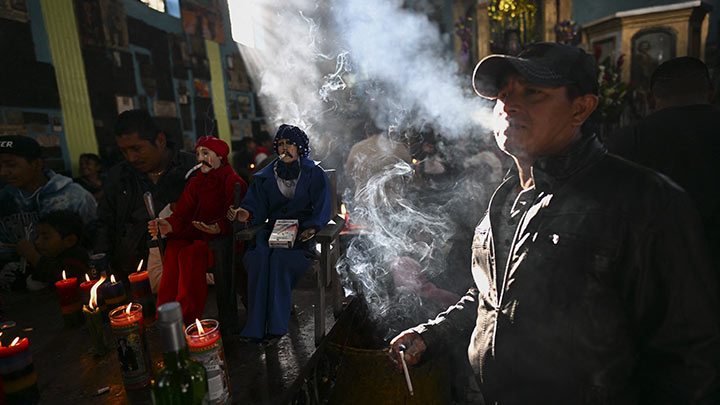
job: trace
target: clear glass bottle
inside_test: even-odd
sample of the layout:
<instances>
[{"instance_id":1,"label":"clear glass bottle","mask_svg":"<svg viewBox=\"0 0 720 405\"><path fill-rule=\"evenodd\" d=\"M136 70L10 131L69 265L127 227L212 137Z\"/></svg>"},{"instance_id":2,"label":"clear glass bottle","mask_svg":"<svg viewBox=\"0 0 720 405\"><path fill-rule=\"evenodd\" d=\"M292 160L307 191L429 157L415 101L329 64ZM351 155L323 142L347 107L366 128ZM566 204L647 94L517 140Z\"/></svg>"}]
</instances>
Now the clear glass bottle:
<instances>
[{"instance_id":1,"label":"clear glass bottle","mask_svg":"<svg viewBox=\"0 0 720 405\"><path fill-rule=\"evenodd\" d=\"M195 405L208 403L207 380L205 368L199 363L190 358L184 334L184 326L180 304L175 301L161 305L158 309L158 327L162 331L164 351L164 363L162 368L158 373L156 379L152 381L152 395L153 403L157 405Z\"/></svg>"}]
</instances>

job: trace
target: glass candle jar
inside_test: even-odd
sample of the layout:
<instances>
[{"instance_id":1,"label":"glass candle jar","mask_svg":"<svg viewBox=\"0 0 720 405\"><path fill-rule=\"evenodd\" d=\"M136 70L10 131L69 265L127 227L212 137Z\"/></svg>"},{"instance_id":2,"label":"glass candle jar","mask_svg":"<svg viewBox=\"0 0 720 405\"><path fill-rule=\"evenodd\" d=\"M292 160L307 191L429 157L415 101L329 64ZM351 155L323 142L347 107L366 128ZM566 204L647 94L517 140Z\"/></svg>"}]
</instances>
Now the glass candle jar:
<instances>
[{"instance_id":1,"label":"glass candle jar","mask_svg":"<svg viewBox=\"0 0 720 405\"><path fill-rule=\"evenodd\" d=\"M213 404L227 404L231 403L231 395L228 372L225 360L222 342L219 329L219 321L212 319L205 319L201 321L198 320L186 328L185 335L191 358L199 362L205 367L207 374L209 401Z\"/></svg>"}]
</instances>

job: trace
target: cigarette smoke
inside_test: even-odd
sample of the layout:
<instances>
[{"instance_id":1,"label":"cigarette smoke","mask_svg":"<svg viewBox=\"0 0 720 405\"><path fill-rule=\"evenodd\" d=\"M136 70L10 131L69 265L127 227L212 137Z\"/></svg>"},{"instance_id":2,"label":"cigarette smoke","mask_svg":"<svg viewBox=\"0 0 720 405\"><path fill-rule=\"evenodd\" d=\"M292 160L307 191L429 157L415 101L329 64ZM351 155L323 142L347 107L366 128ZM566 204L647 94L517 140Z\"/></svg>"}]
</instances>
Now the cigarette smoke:
<instances>
[{"instance_id":1,"label":"cigarette smoke","mask_svg":"<svg viewBox=\"0 0 720 405\"><path fill-rule=\"evenodd\" d=\"M406 286L431 284L461 294L471 285L469 266L454 266L452 276L446 272L452 263L469 262L472 231L499 176L501 163L492 153L484 151L491 140L488 129L492 115L491 108L473 93L469 77L461 75L439 27L427 15L439 9L428 1L368 0L346 0L321 4L308 0L255 0L263 26L263 45L256 48L240 47L266 116L275 127L285 122L303 128L310 137L314 159L323 160L323 167L342 170L352 144L364 138L363 126L368 120L380 129L391 133L386 152L390 159L385 167L372 173L354 188L349 186L357 169L371 167L377 156L362 156L345 173L347 182L337 184L349 206L351 222L364 225L370 230L366 235L352 239L338 267L346 287L364 299L379 327L381 338L387 340L400 330L426 318L428 314L443 308L427 304L431 300ZM428 164L431 156L444 163L446 170L441 180L417 186L416 167L391 155L398 146L395 141L416 146L431 138L437 139L436 151L420 164ZM443 275L452 282L442 283ZM419 271L405 271L410 266Z\"/></svg>"}]
</instances>

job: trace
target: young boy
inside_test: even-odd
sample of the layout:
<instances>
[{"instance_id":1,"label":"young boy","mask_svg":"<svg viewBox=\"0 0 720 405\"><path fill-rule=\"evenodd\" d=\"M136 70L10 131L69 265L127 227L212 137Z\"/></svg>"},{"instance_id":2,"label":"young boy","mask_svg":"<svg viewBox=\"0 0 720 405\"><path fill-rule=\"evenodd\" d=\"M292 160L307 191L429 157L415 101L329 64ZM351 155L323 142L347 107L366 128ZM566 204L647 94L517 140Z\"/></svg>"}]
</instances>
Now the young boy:
<instances>
[{"instance_id":1,"label":"young boy","mask_svg":"<svg viewBox=\"0 0 720 405\"><path fill-rule=\"evenodd\" d=\"M46 283L52 283L61 279L63 270L66 270L66 277L77 277L79 281L83 280L84 274L89 272L87 251L79 244L83 231L83 223L80 216L68 210L61 210L52 212L40 218L37 225L37 237L34 244L25 244L17 246L21 253L32 266L32 271L27 281L28 289L39 289L45 287Z\"/></svg>"}]
</instances>

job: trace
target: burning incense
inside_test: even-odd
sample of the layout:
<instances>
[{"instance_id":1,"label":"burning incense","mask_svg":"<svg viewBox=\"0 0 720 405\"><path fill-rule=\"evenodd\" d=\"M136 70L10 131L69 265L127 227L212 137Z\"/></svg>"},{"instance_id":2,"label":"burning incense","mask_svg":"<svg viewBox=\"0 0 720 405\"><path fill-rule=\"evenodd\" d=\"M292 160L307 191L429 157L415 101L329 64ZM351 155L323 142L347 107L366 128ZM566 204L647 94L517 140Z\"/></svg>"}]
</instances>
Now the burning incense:
<instances>
[{"instance_id":1,"label":"burning incense","mask_svg":"<svg viewBox=\"0 0 720 405\"><path fill-rule=\"evenodd\" d=\"M399 348L401 349L399 352L403 368L403 370L406 382L410 395L411 396L415 395L414 394L414 393L408 370L404 356L404 353L406 349L406 346L400 343Z\"/></svg>"}]
</instances>

